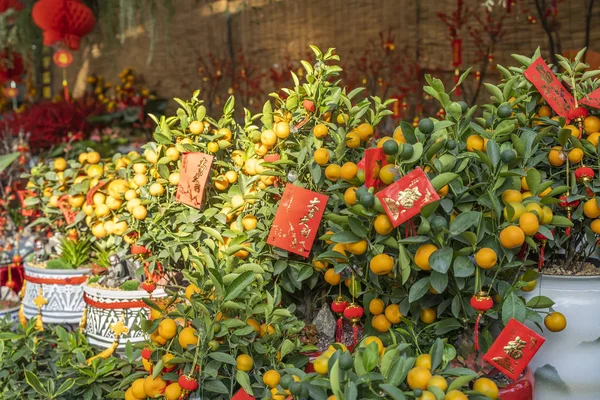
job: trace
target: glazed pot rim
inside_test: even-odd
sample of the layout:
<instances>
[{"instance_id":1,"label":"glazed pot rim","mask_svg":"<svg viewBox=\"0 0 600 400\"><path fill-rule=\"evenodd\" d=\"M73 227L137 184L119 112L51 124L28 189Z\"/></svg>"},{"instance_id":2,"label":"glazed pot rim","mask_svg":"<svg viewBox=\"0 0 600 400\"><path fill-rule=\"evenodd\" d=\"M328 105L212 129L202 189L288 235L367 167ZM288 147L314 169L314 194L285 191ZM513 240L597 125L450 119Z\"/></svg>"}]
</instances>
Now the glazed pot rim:
<instances>
[{"instance_id":1,"label":"glazed pot rim","mask_svg":"<svg viewBox=\"0 0 600 400\"><path fill-rule=\"evenodd\" d=\"M565 275L547 274L541 273L542 278L559 279L568 279L587 280L596 280L600 279L600 275Z\"/></svg>"},{"instance_id":2,"label":"glazed pot rim","mask_svg":"<svg viewBox=\"0 0 600 400\"><path fill-rule=\"evenodd\" d=\"M31 267L26 262L24 265L25 272L36 274L58 275L63 276L67 275L74 276L80 276L89 275L92 269L88 268L66 269L52 269Z\"/></svg>"},{"instance_id":3,"label":"glazed pot rim","mask_svg":"<svg viewBox=\"0 0 600 400\"><path fill-rule=\"evenodd\" d=\"M117 290L103 289L95 287L89 286L86 282L83 286L84 292L88 294L105 298L119 299L146 298L150 298L151 296L147 291L143 290L127 291L121 290ZM167 295L163 288L158 288L152 293L152 297L163 297Z\"/></svg>"}]
</instances>

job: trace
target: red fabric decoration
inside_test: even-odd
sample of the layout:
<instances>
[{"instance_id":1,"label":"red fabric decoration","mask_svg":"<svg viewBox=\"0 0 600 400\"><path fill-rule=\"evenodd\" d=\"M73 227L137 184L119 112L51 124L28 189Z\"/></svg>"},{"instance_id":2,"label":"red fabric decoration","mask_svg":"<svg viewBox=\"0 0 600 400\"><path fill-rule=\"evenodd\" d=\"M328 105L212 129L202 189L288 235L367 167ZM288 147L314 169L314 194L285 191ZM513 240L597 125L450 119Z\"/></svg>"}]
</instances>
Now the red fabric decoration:
<instances>
[{"instance_id":1,"label":"red fabric decoration","mask_svg":"<svg viewBox=\"0 0 600 400\"><path fill-rule=\"evenodd\" d=\"M35 23L43 30L44 38L44 45L50 46L58 42L63 41L68 48L76 51L79 47L80 39L92 31L95 24L95 19L92 11L80 0L40 0L34 6L32 12L32 16Z\"/></svg>"},{"instance_id":2,"label":"red fabric decoration","mask_svg":"<svg viewBox=\"0 0 600 400\"><path fill-rule=\"evenodd\" d=\"M53 58L54 63L59 67L64 68L68 67L73 61L73 57L71 52L67 50L59 50L54 53Z\"/></svg>"},{"instance_id":3,"label":"red fabric decoration","mask_svg":"<svg viewBox=\"0 0 600 400\"><path fill-rule=\"evenodd\" d=\"M19 82L24 70L23 61L22 57L18 54L13 53L9 54L6 52L2 52L0 55L0 84L7 82L14 81Z\"/></svg>"},{"instance_id":4,"label":"red fabric decoration","mask_svg":"<svg viewBox=\"0 0 600 400\"><path fill-rule=\"evenodd\" d=\"M575 170L574 174L578 182L580 183L588 181L594 178L595 174L593 169L589 167L580 167Z\"/></svg>"},{"instance_id":5,"label":"red fabric decoration","mask_svg":"<svg viewBox=\"0 0 600 400\"><path fill-rule=\"evenodd\" d=\"M19 1L15 0L0 0L0 14L6 12L8 9L12 8L17 11L23 10L23 6Z\"/></svg>"},{"instance_id":6,"label":"red fabric decoration","mask_svg":"<svg viewBox=\"0 0 600 400\"><path fill-rule=\"evenodd\" d=\"M363 315L364 315L364 311L362 307L352 302L344 311L344 315L353 325L353 348L358 342L358 328L357 324L360 320Z\"/></svg>"}]
</instances>

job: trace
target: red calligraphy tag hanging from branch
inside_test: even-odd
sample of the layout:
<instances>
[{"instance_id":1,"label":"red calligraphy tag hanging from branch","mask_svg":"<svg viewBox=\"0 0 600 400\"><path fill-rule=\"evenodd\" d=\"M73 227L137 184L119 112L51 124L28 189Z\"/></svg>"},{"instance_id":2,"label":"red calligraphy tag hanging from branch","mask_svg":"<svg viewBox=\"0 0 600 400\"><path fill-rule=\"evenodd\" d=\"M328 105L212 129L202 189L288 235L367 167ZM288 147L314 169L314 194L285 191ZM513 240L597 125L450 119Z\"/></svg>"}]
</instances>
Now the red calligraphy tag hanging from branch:
<instances>
[{"instance_id":1,"label":"red calligraphy tag hanging from branch","mask_svg":"<svg viewBox=\"0 0 600 400\"><path fill-rule=\"evenodd\" d=\"M372 187L376 187L380 181L378 177L381 167L387 164L387 157L382 148L371 148L366 150L365 151L365 168L364 166L365 174L365 186L368 188Z\"/></svg>"},{"instance_id":2,"label":"red calligraphy tag hanging from branch","mask_svg":"<svg viewBox=\"0 0 600 400\"><path fill-rule=\"evenodd\" d=\"M36 215L36 210L28 209L26 203L25 205L25 200L28 198L37 197L36 192L29 190L18 190L17 193L18 196L22 206L21 213L23 216L27 216L27 217Z\"/></svg>"},{"instance_id":3,"label":"red calligraphy tag hanging from branch","mask_svg":"<svg viewBox=\"0 0 600 400\"><path fill-rule=\"evenodd\" d=\"M64 217L66 222L69 226L71 224L75 221L77 214L77 212L72 211L71 208L69 201L68 201L70 196L68 195L64 195L59 198L58 203L58 207Z\"/></svg>"},{"instance_id":4,"label":"red calligraphy tag hanging from branch","mask_svg":"<svg viewBox=\"0 0 600 400\"><path fill-rule=\"evenodd\" d=\"M580 103L584 105L595 108L600 108L600 89L596 89L596 90L589 94L585 97L580 100Z\"/></svg>"},{"instance_id":5,"label":"red calligraphy tag hanging from branch","mask_svg":"<svg viewBox=\"0 0 600 400\"><path fill-rule=\"evenodd\" d=\"M453 40L451 44L452 48L452 65L456 68L458 68L462 63L462 40L458 38L457 38Z\"/></svg>"},{"instance_id":6,"label":"red calligraphy tag hanging from branch","mask_svg":"<svg viewBox=\"0 0 600 400\"><path fill-rule=\"evenodd\" d=\"M388 187L376 194L380 201L393 226L396 227L418 214L423 207L432 202L440 199L427 177L420 167L418 167Z\"/></svg>"},{"instance_id":7,"label":"red calligraphy tag hanging from branch","mask_svg":"<svg viewBox=\"0 0 600 400\"><path fill-rule=\"evenodd\" d=\"M544 338L515 319L511 319L508 323L485 355L484 359L514 381L518 379L533 357L545 341Z\"/></svg>"},{"instance_id":8,"label":"red calligraphy tag hanging from branch","mask_svg":"<svg viewBox=\"0 0 600 400\"><path fill-rule=\"evenodd\" d=\"M391 108L392 114L393 119L400 119L402 114L402 101L401 103L402 97L400 96L392 96L391 98L397 100L391 104Z\"/></svg>"},{"instance_id":9,"label":"red calligraphy tag hanging from branch","mask_svg":"<svg viewBox=\"0 0 600 400\"><path fill-rule=\"evenodd\" d=\"M558 115L569 120L569 111L575 107L575 101L573 97L568 91L560 82L542 58L538 58L525 70L524 75L538 90L545 100Z\"/></svg>"},{"instance_id":10,"label":"red calligraphy tag hanging from branch","mask_svg":"<svg viewBox=\"0 0 600 400\"><path fill-rule=\"evenodd\" d=\"M182 166L180 172L180 180L176 194L176 198L179 202L198 209L202 207L204 193L214 156L195 151L194 153L184 153L182 157Z\"/></svg>"},{"instance_id":11,"label":"red calligraphy tag hanging from branch","mask_svg":"<svg viewBox=\"0 0 600 400\"><path fill-rule=\"evenodd\" d=\"M305 257L309 256L314 241L329 197L291 184L287 184L278 207L276 215L267 239L267 243L271 245Z\"/></svg>"}]
</instances>

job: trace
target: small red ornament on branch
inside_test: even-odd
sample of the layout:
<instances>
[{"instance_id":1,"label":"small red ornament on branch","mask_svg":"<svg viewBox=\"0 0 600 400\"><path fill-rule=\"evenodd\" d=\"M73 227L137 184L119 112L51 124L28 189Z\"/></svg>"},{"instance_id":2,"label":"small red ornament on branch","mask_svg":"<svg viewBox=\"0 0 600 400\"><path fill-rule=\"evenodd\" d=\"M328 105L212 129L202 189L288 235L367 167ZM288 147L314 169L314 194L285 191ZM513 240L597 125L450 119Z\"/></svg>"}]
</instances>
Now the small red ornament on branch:
<instances>
[{"instance_id":1,"label":"small red ornament on branch","mask_svg":"<svg viewBox=\"0 0 600 400\"><path fill-rule=\"evenodd\" d=\"M475 295L471 297L470 304L472 308L478 312L474 329L474 342L475 350L478 351L480 350L479 341L479 323L482 316L486 311L492 308L494 303L492 299L487 292L481 291Z\"/></svg>"}]
</instances>

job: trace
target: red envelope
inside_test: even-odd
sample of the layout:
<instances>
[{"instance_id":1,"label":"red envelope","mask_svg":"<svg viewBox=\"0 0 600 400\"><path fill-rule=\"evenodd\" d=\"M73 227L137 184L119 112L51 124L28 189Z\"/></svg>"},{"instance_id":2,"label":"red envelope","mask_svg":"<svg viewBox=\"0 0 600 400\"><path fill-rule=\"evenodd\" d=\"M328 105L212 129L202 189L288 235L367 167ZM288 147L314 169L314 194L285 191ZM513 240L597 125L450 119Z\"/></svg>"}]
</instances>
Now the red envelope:
<instances>
[{"instance_id":1,"label":"red envelope","mask_svg":"<svg viewBox=\"0 0 600 400\"><path fill-rule=\"evenodd\" d=\"M36 197L37 195L35 191L27 190L17 190L17 194L21 203L22 207L21 212L22 215L27 217L36 215L36 210L28 209L26 207L24 203L25 199L28 198L32 197Z\"/></svg>"},{"instance_id":2,"label":"red envelope","mask_svg":"<svg viewBox=\"0 0 600 400\"><path fill-rule=\"evenodd\" d=\"M417 215L424 206L432 202L440 199L427 177L419 166L380 192L376 195L380 201L393 226L396 227L408 220Z\"/></svg>"},{"instance_id":3,"label":"red envelope","mask_svg":"<svg viewBox=\"0 0 600 400\"><path fill-rule=\"evenodd\" d=\"M271 245L305 257L309 256L328 200L328 196L311 191L292 184L287 184L278 207L276 215L267 239L267 243Z\"/></svg>"},{"instance_id":4,"label":"red envelope","mask_svg":"<svg viewBox=\"0 0 600 400\"><path fill-rule=\"evenodd\" d=\"M600 108L600 88L595 90L582 99L580 99L580 103L594 108Z\"/></svg>"},{"instance_id":5,"label":"red envelope","mask_svg":"<svg viewBox=\"0 0 600 400\"><path fill-rule=\"evenodd\" d=\"M488 352L485 354L484 359L514 381L518 379L526 367L542 345L545 340L544 338L523 324L514 319L511 319L494 342Z\"/></svg>"},{"instance_id":6,"label":"red envelope","mask_svg":"<svg viewBox=\"0 0 600 400\"><path fill-rule=\"evenodd\" d=\"M247 393L242 387L241 389L237 391L231 399L232 400L255 400L255 397L252 396L248 394Z\"/></svg>"},{"instance_id":7,"label":"red envelope","mask_svg":"<svg viewBox=\"0 0 600 400\"><path fill-rule=\"evenodd\" d=\"M78 213L71 210L71 206L68 201L69 197L69 195L62 195L58 200L58 207L62 213L64 217L67 224L72 224L75 220L77 214Z\"/></svg>"},{"instance_id":8,"label":"red envelope","mask_svg":"<svg viewBox=\"0 0 600 400\"><path fill-rule=\"evenodd\" d=\"M365 150L365 168L364 166L365 174L365 185L367 188L379 186L380 180L374 177L375 173L375 169L379 169L387 164L387 157L382 148L372 148Z\"/></svg>"},{"instance_id":9,"label":"red envelope","mask_svg":"<svg viewBox=\"0 0 600 400\"><path fill-rule=\"evenodd\" d=\"M177 188L176 197L177 201L195 208L200 209L202 205L205 187L210 173L213 160L214 157L200 152L188 153L184 153L182 157L182 166L180 172L180 181Z\"/></svg>"},{"instance_id":10,"label":"red envelope","mask_svg":"<svg viewBox=\"0 0 600 400\"><path fill-rule=\"evenodd\" d=\"M575 100L571 94L561 83L541 57L537 59L525 70L524 75L529 81L533 83L543 97L557 114L569 121L568 113L575 105Z\"/></svg>"},{"instance_id":11,"label":"red envelope","mask_svg":"<svg viewBox=\"0 0 600 400\"><path fill-rule=\"evenodd\" d=\"M357 164L358 169L363 170L365 170L366 160L366 159L364 156Z\"/></svg>"}]
</instances>

